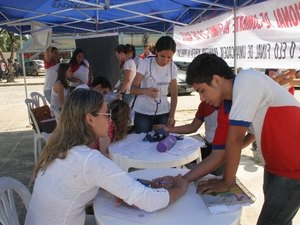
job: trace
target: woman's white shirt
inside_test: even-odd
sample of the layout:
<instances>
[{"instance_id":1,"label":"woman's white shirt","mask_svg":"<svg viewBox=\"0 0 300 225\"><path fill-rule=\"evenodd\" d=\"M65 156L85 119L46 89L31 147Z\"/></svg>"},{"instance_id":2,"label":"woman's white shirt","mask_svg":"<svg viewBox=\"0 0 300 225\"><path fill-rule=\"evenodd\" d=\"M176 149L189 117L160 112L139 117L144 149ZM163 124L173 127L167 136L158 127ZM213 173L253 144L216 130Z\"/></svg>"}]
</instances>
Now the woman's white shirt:
<instances>
[{"instance_id":1,"label":"woman's white shirt","mask_svg":"<svg viewBox=\"0 0 300 225\"><path fill-rule=\"evenodd\" d=\"M58 98L58 94L59 93L55 92L54 87L53 85L51 93L51 99L50 104L51 108L58 112L59 110L62 106L63 105L60 105ZM64 97L66 98L69 93L69 88L65 89L64 87ZM59 80L58 82L60 82Z\"/></svg>"},{"instance_id":2,"label":"woman's white shirt","mask_svg":"<svg viewBox=\"0 0 300 225\"><path fill-rule=\"evenodd\" d=\"M153 115L155 112L158 103L157 115L166 114L164 113L169 113L170 109L170 105L167 98L169 85L172 79L177 79L177 66L172 62L163 67L158 65L154 57L150 58L147 58L141 61L136 72L144 76L143 80L141 82L140 88L149 88L151 87L159 89L159 96L155 99L146 95L138 95L135 102L133 110L139 113L149 115Z\"/></svg>"},{"instance_id":3,"label":"woman's white shirt","mask_svg":"<svg viewBox=\"0 0 300 225\"><path fill-rule=\"evenodd\" d=\"M88 84L89 78L89 66L90 68L89 62L85 59L83 59L83 61L85 65L80 65L80 67L73 73L73 77L79 79L84 83L82 84ZM73 84L72 86L74 86Z\"/></svg>"},{"instance_id":4,"label":"woman's white shirt","mask_svg":"<svg viewBox=\"0 0 300 225\"><path fill-rule=\"evenodd\" d=\"M125 69L123 70L129 70L131 71L130 76L130 85L126 91L127 94L131 93L130 92L131 85L136 74L136 65L133 59L127 59L124 64L123 68Z\"/></svg>"},{"instance_id":5,"label":"woman's white shirt","mask_svg":"<svg viewBox=\"0 0 300 225\"><path fill-rule=\"evenodd\" d=\"M96 196L100 187L129 203L148 211L153 211L167 206L169 201L169 194L167 190L163 189L151 189L137 182L110 160L97 151L83 145L74 147L68 151L68 156L64 159L57 159L49 165L45 172L39 172L36 179L31 200L26 218L25 225L83 225L85 220L85 205L93 200Z\"/></svg>"}]
</instances>

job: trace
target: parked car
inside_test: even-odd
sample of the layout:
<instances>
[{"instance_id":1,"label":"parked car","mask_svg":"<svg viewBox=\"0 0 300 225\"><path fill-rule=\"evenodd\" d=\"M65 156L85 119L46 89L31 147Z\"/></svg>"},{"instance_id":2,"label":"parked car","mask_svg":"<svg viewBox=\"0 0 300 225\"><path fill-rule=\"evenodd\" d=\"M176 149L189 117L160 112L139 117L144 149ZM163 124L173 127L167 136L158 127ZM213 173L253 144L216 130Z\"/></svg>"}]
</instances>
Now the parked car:
<instances>
[{"instance_id":1,"label":"parked car","mask_svg":"<svg viewBox=\"0 0 300 225\"><path fill-rule=\"evenodd\" d=\"M60 63L69 63L70 59L68 58L66 59L62 59L61 58Z\"/></svg>"},{"instance_id":2,"label":"parked car","mask_svg":"<svg viewBox=\"0 0 300 225\"><path fill-rule=\"evenodd\" d=\"M25 66L26 74L30 74L34 76L37 76L41 74L45 74L44 61L42 60L31 60L26 62L25 61Z\"/></svg>"},{"instance_id":3,"label":"parked car","mask_svg":"<svg viewBox=\"0 0 300 225\"><path fill-rule=\"evenodd\" d=\"M194 91L194 90L190 84L189 86L186 82L186 72L187 71L179 70L177 72L177 78L178 90L178 94L189 94Z\"/></svg>"},{"instance_id":4,"label":"parked car","mask_svg":"<svg viewBox=\"0 0 300 225\"><path fill-rule=\"evenodd\" d=\"M186 95L191 94L194 90L190 84L189 86L186 82L186 71L180 70L178 70L177 73L177 79L178 91L178 95ZM169 91L169 96L170 94L170 89Z\"/></svg>"},{"instance_id":5,"label":"parked car","mask_svg":"<svg viewBox=\"0 0 300 225\"><path fill-rule=\"evenodd\" d=\"M174 61L174 63L178 68L180 70L187 70L187 68L190 63L188 62Z\"/></svg>"}]
</instances>

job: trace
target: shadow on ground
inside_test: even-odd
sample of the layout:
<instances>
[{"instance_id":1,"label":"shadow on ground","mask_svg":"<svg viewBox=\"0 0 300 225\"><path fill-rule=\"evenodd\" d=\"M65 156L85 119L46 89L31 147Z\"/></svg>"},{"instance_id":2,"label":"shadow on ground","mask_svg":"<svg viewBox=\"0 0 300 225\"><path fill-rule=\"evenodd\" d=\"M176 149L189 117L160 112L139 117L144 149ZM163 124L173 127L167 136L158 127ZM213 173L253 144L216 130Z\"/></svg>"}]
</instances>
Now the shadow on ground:
<instances>
[{"instance_id":1,"label":"shadow on ground","mask_svg":"<svg viewBox=\"0 0 300 225\"><path fill-rule=\"evenodd\" d=\"M33 131L29 130L24 131L0 132L0 177L11 177L16 179L25 185L32 193L32 186L30 183L30 181L34 164L33 145ZM20 224L24 224L24 220L26 213L26 211L20 199L15 195L15 200L20 221Z\"/></svg>"},{"instance_id":2,"label":"shadow on ground","mask_svg":"<svg viewBox=\"0 0 300 225\"><path fill-rule=\"evenodd\" d=\"M0 135L1 150L0 151L0 176L7 176L12 177L20 181L26 186L28 186L30 180L33 167L34 163L33 146L33 131L25 130L27 131L21 131L1 132Z\"/></svg>"}]
</instances>

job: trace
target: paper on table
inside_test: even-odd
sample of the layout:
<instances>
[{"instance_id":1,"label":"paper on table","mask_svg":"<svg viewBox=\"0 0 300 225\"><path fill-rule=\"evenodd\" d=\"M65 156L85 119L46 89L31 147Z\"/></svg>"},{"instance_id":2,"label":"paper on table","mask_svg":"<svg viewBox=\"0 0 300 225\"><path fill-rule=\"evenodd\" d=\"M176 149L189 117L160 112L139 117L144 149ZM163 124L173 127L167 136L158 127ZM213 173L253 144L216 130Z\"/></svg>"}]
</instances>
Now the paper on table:
<instances>
[{"instance_id":1,"label":"paper on table","mask_svg":"<svg viewBox=\"0 0 300 225\"><path fill-rule=\"evenodd\" d=\"M207 194L200 194L202 198L202 199L212 214L217 214L221 213L234 211L239 209L243 206L246 206L252 204L255 200L255 196L240 182L238 178L236 178L236 181L234 185L228 191L224 192L215 193ZM203 179L203 178L195 182L195 185L198 186L198 183L202 180L206 180L209 176L207 176ZM218 176L220 177L215 177L219 179L222 177Z\"/></svg>"},{"instance_id":2,"label":"paper on table","mask_svg":"<svg viewBox=\"0 0 300 225\"><path fill-rule=\"evenodd\" d=\"M218 214L232 212L240 209L242 206L235 205L233 206L219 205L215 205L217 206L212 206L208 207L209 210L211 214Z\"/></svg>"},{"instance_id":3,"label":"paper on table","mask_svg":"<svg viewBox=\"0 0 300 225\"><path fill-rule=\"evenodd\" d=\"M144 151L145 151L145 149L149 148L149 143L147 142L143 142L142 140L145 135L146 134L129 134L125 139L118 142L112 143L110 147L109 146L109 151L112 152L121 153L123 157L124 156L128 156L128 157L137 155Z\"/></svg>"},{"instance_id":4,"label":"paper on table","mask_svg":"<svg viewBox=\"0 0 300 225\"><path fill-rule=\"evenodd\" d=\"M154 214L155 213L150 213L140 209L133 207L123 205L121 206L115 206L115 198L116 197L112 196L109 198L103 203L102 214L117 218L124 220L135 222L139 224L143 224L148 223Z\"/></svg>"},{"instance_id":5,"label":"paper on table","mask_svg":"<svg viewBox=\"0 0 300 225\"><path fill-rule=\"evenodd\" d=\"M168 151L167 152L174 155L178 155L183 154L195 149L195 148L199 148L203 146L203 143L199 141L192 139L184 142L178 141L177 141L175 145Z\"/></svg>"}]
</instances>

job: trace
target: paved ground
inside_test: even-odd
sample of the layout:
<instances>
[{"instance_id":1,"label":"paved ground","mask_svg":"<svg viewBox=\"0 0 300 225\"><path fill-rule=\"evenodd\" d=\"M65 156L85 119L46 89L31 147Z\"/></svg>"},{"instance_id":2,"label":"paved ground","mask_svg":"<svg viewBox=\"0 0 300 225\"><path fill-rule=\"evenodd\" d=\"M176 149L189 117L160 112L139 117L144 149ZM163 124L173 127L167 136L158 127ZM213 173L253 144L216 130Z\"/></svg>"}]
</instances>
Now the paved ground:
<instances>
[{"instance_id":1,"label":"paved ground","mask_svg":"<svg viewBox=\"0 0 300 225\"><path fill-rule=\"evenodd\" d=\"M33 166L34 159L33 152L33 132L29 123L27 112L24 100L26 98L23 78L18 78L15 83L11 84L0 82L0 167L0 176L8 176L13 177L19 180L31 190L32 186L30 183L31 173ZM238 177L244 184L256 197L256 202L252 205L248 207L244 207L241 219L241 225L251 225L255 224L263 202L262 183L262 179L263 169L261 160L257 152L252 152L249 147L243 150L240 165L238 171ZM183 124L189 122L193 117L199 102L199 97L195 92L190 96L179 96L178 109L176 113L177 124ZM44 77L27 77L27 85L28 93L35 91L42 93ZM300 224L300 213L298 213L294 220L294 224ZM296 90L296 98L300 101L300 90ZM22 219L24 216L24 212L22 209L20 212ZM201 128L200 132L204 132Z\"/></svg>"}]
</instances>

